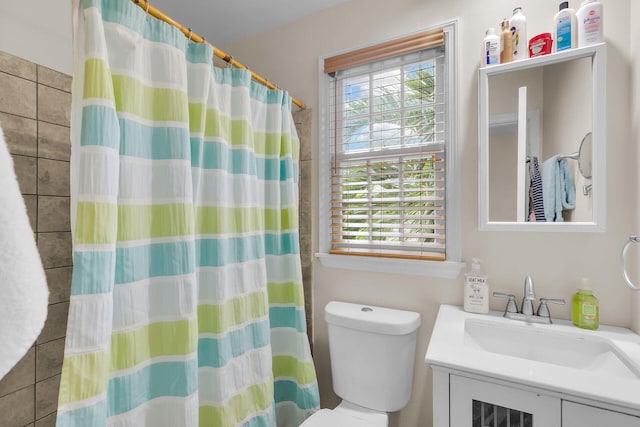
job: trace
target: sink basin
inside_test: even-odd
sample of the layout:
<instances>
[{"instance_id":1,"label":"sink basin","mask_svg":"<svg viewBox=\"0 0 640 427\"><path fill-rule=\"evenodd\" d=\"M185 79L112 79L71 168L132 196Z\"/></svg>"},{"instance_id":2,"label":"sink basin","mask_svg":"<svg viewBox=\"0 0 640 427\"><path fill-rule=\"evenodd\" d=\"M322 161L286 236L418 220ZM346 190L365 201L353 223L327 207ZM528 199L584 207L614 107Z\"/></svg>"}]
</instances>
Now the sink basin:
<instances>
[{"instance_id":1,"label":"sink basin","mask_svg":"<svg viewBox=\"0 0 640 427\"><path fill-rule=\"evenodd\" d=\"M640 414L640 336L629 329L604 325L595 331L579 329L567 320L554 320L553 324L539 324L504 318L502 312L491 312L487 314L466 313L461 307L441 304L425 356L426 362L435 370L454 371L459 373L505 381L518 385L553 391L563 395L606 403Z\"/></svg>"},{"instance_id":2,"label":"sink basin","mask_svg":"<svg viewBox=\"0 0 640 427\"><path fill-rule=\"evenodd\" d=\"M525 323L521 325L515 322L505 324L477 319L466 319L464 326L464 345L488 352L541 362L564 366L573 369L577 369L625 378L640 378L640 369L613 344L608 340L598 337L592 337L576 334L557 332L528 327Z\"/></svg>"}]
</instances>

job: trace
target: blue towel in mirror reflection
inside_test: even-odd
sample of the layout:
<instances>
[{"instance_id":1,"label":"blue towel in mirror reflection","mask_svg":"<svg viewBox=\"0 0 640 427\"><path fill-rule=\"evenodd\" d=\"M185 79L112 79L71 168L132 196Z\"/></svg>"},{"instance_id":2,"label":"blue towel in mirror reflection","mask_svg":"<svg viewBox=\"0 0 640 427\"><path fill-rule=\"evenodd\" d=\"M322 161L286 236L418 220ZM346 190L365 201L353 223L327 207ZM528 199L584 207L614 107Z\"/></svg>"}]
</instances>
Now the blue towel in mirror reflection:
<instances>
[{"instance_id":1,"label":"blue towel in mirror reflection","mask_svg":"<svg viewBox=\"0 0 640 427\"><path fill-rule=\"evenodd\" d=\"M544 161L542 168L543 202L546 221L551 222L563 222L562 211L575 208L576 199L574 182L570 172L567 160L559 155L556 155Z\"/></svg>"}]
</instances>

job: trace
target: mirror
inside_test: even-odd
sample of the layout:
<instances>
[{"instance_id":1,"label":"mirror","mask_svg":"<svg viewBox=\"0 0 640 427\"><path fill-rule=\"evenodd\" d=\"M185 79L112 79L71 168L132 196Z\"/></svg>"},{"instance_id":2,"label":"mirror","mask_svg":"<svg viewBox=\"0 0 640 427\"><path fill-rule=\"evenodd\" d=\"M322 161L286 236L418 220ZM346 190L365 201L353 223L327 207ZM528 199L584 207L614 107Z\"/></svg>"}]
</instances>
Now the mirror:
<instances>
[{"instance_id":1,"label":"mirror","mask_svg":"<svg viewBox=\"0 0 640 427\"><path fill-rule=\"evenodd\" d=\"M592 177L592 136L591 131L585 135L580 145L580 148L578 154L578 166L579 170L583 177L588 179Z\"/></svg>"},{"instance_id":2,"label":"mirror","mask_svg":"<svg viewBox=\"0 0 640 427\"><path fill-rule=\"evenodd\" d=\"M479 226L480 230L565 231L603 231L605 226L605 97L604 93L606 44L596 45L479 69Z\"/></svg>"}]
</instances>

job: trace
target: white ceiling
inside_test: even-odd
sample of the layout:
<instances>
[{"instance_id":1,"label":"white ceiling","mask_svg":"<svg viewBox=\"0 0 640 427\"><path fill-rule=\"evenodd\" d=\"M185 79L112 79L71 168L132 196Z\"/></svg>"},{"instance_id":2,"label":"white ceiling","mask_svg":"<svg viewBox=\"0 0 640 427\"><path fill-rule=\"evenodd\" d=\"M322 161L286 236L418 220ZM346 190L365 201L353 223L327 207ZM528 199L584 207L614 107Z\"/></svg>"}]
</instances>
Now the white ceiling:
<instances>
[{"instance_id":1,"label":"white ceiling","mask_svg":"<svg viewBox=\"0 0 640 427\"><path fill-rule=\"evenodd\" d=\"M343 2L348 0L151 0L150 3L176 21L191 29L199 35L204 37L213 44L220 47L232 42L296 20L300 18Z\"/></svg>"}]
</instances>

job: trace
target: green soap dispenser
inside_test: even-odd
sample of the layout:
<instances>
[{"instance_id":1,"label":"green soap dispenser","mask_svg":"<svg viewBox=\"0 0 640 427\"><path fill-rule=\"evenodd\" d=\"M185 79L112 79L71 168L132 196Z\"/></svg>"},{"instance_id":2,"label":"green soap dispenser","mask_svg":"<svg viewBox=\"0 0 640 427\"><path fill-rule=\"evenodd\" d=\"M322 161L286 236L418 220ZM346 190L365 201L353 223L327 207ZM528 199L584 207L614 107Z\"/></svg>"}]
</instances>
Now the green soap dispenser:
<instances>
[{"instance_id":1,"label":"green soap dispenser","mask_svg":"<svg viewBox=\"0 0 640 427\"><path fill-rule=\"evenodd\" d=\"M599 325L599 309L598 300L593 294L588 279L583 278L582 283L577 292L572 296L572 320L575 325L580 328L592 330L598 329Z\"/></svg>"}]
</instances>

